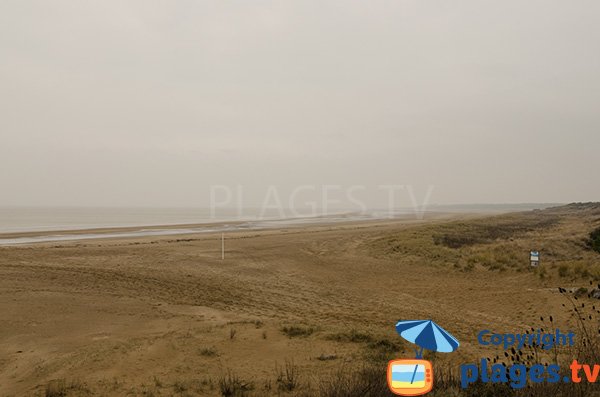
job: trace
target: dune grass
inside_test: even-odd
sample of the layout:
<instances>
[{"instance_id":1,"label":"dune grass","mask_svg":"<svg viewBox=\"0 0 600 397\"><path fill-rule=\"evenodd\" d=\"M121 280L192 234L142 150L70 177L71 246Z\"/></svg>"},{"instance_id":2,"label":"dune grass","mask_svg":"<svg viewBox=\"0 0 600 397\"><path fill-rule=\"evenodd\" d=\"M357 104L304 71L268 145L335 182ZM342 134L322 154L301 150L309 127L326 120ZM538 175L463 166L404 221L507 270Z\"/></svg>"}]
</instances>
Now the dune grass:
<instances>
[{"instance_id":1,"label":"dune grass","mask_svg":"<svg viewBox=\"0 0 600 397\"><path fill-rule=\"evenodd\" d=\"M390 257L415 264L448 267L459 271L470 272L479 268L494 272L514 271L519 272L535 272L541 279L548 280L567 279L573 281L591 278L600 282L600 217L594 214L600 213L600 203L585 203L553 208L544 210L485 217L478 219L429 224L401 231L397 233L384 236L369 243L370 252L376 257ZM529 262L529 250L541 251L541 270L531 269Z\"/></svg>"}]
</instances>

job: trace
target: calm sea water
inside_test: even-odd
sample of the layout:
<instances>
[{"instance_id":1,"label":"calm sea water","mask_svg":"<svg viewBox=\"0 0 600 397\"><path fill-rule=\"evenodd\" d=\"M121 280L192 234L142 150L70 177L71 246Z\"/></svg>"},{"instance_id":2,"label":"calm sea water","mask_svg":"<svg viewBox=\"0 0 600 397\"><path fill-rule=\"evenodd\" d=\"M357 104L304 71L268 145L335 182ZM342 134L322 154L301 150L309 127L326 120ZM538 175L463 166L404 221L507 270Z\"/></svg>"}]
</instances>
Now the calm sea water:
<instances>
[{"instance_id":1,"label":"calm sea water","mask_svg":"<svg viewBox=\"0 0 600 397\"><path fill-rule=\"evenodd\" d=\"M213 216L210 209L202 208L108 208L72 207L0 207L0 233L15 232L76 230L100 228L156 226L165 225L179 225L246 220L255 219L261 212L255 209L246 209L240 214L237 210L225 209L218 209ZM266 218L272 218L278 214L268 212L264 214Z\"/></svg>"},{"instance_id":2,"label":"calm sea water","mask_svg":"<svg viewBox=\"0 0 600 397\"><path fill-rule=\"evenodd\" d=\"M556 204L480 205L430 206L425 213L417 214L412 208L388 210L374 210L364 213L358 213L348 210L327 214L300 214L276 210L244 209L243 211L219 209L213 214L210 209L196 208L106 208L72 207L53 208L35 207L0 207L0 233L31 232L45 232L34 237L0 238L0 245L24 244L39 242L75 240L114 237L126 237L214 232L225 232L230 230L280 228L307 223L326 223L413 216L425 215L429 212L499 212L521 211L545 208ZM74 235L61 235L60 231L120 227L134 227L139 229L131 231L117 231L109 233L90 233ZM145 226L182 225L177 228L162 229L158 228L144 229ZM222 223L220 225L192 227L184 225Z\"/></svg>"},{"instance_id":3,"label":"calm sea water","mask_svg":"<svg viewBox=\"0 0 600 397\"><path fill-rule=\"evenodd\" d=\"M213 215L209 208L107 208L85 207L0 207L0 233L15 232L77 230L99 228L156 226L165 225L179 225L252 220L263 220L287 218L308 217L310 213L295 214L288 210L279 211L270 209L264 212L257 208L244 209L240 212L234 209L217 209ZM497 212L520 211L542 208L558 204L535 204L471 204L467 205L431 206L427 207L427 211L444 212ZM412 207L390 211L386 210L373 210L361 215L373 218L383 218L390 215L409 214L413 212ZM344 213L354 213L352 209L337 211L329 215Z\"/></svg>"}]
</instances>

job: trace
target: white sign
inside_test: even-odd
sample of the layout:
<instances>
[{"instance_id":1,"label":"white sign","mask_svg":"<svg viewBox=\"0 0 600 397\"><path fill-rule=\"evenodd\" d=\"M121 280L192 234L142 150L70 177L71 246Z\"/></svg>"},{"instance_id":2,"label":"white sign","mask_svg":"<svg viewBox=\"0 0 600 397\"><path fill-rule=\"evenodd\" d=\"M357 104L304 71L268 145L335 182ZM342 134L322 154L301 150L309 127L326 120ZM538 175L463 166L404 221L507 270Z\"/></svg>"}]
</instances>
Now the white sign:
<instances>
[{"instance_id":1,"label":"white sign","mask_svg":"<svg viewBox=\"0 0 600 397\"><path fill-rule=\"evenodd\" d=\"M538 266L539 264L539 252L537 251L530 251L530 256L531 266Z\"/></svg>"}]
</instances>

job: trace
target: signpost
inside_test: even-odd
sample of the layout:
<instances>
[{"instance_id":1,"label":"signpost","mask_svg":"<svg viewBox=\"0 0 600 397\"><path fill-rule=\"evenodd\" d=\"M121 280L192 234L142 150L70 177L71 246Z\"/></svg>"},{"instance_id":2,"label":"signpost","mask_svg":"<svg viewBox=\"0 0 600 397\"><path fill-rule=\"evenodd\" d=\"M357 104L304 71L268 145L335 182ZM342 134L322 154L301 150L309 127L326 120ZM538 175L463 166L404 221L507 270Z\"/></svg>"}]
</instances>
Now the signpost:
<instances>
[{"instance_id":1,"label":"signpost","mask_svg":"<svg viewBox=\"0 0 600 397\"><path fill-rule=\"evenodd\" d=\"M539 264L539 256L540 256L538 251L530 251L530 262L532 267L537 267Z\"/></svg>"}]
</instances>

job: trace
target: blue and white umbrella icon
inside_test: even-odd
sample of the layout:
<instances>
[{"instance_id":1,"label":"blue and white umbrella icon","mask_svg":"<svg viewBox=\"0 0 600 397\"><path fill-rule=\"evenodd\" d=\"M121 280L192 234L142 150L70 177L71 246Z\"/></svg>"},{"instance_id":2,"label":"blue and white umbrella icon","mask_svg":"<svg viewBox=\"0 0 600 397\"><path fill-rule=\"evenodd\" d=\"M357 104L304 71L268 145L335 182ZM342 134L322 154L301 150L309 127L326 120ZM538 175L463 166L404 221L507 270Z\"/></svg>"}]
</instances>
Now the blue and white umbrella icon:
<instances>
[{"instance_id":1,"label":"blue and white umbrella icon","mask_svg":"<svg viewBox=\"0 0 600 397\"><path fill-rule=\"evenodd\" d=\"M459 342L456 338L432 321L430 320L410 320L406 321L399 321L396 325L396 329L400 336L410 342L415 344L421 348L420 351L416 350L417 359L422 358L423 349L447 353L452 352L458 348Z\"/></svg>"}]
</instances>

